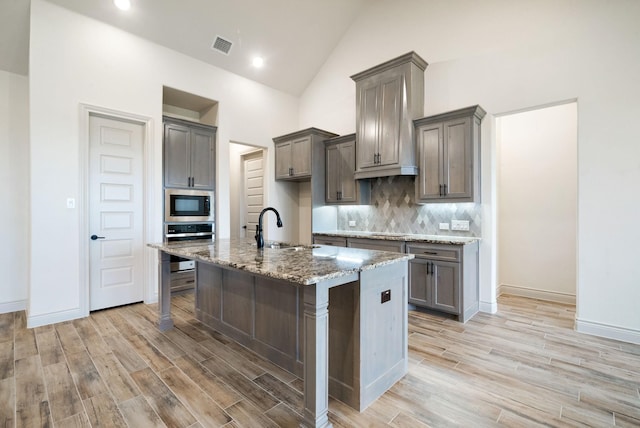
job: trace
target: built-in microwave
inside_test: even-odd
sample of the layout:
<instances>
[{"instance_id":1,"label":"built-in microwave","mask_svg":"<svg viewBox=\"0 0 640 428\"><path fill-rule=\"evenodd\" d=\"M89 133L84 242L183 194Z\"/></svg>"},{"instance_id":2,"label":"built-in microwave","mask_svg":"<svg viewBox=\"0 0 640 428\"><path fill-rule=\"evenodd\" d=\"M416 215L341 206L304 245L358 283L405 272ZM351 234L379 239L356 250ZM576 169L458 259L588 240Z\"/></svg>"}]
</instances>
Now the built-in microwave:
<instances>
[{"instance_id":1,"label":"built-in microwave","mask_svg":"<svg viewBox=\"0 0 640 428\"><path fill-rule=\"evenodd\" d=\"M165 222L214 222L214 212L212 203L214 199L214 195L212 191L206 191L186 189L165 189Z\"/></svg>"}]
</instances>

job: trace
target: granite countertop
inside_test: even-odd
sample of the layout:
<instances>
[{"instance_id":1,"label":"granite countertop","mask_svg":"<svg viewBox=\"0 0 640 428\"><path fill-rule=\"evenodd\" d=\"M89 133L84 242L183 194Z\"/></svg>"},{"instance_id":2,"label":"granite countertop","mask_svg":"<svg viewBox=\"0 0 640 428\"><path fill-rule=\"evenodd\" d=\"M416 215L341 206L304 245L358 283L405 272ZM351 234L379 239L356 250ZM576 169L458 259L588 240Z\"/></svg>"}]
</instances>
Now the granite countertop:
<instances>
[{"instance_id":1,"label":"granite countertop","mask_svg":"<svg viewBox=\"0 0 640 428\"><path fill-rule=\"evenodd\" d=\"M211 241L187 241L168 243L151 243L147 246L175 255L190 259L243 270L252 273L305 285L315 284L322 281L340 277L388 264L411 259L414 255L389 252L316 245L299 245L288 248L268 248L269 242L265 242L265 249L258 250L253 239L226 239Z\"/></svg>"},{"instance_id":2,"label":"granite countertop","mask_svg":"<svg viewBox=\"0 0 640 428\"><path fill-rule=\"evenodd\" d=\"M431 243L458 245L465 245L481 240L477 237L452 236L440 235L403 234L395 233L374 232L356 231L349 231L337 230L326 232L314 232L314 235L321 236L328 236L350 238L363 238L396 241Z\"/></svg>"}]
</instances>

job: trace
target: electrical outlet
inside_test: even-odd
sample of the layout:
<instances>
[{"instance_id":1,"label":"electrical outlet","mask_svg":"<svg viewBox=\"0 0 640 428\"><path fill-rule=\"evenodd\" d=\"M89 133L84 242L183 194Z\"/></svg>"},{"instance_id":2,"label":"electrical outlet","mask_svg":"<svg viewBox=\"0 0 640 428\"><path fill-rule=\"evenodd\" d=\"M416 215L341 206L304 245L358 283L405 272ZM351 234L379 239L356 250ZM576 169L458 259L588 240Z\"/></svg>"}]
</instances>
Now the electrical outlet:
<instances>
[{"instance_id":1,"label":"electrical outlet","mask_svg":"<svg viewBox=\"0 0 640 428\"><path fill-rule=\"evenodd\" d=\"M355 227L356 225L356 221L354 220L350 220L348 223L349 227Z\"/></svg>"},{"instance_id":2,"label":"electrical outlet","mask_svg":"<svg viewBox=\"0 0 640 428\"><path fill-rule=\"evenodd\" d=\"M451 223L451 230L458 231L469 231L469 221L459 220L452 220Z\"/></svg>"},{"instance_id":3,"label":"electrical outlet","mask_svg":"<svg viewBox=\"0 0 640 428\"><path fill-rule=\"evenodd\" d=\"M439 223L439 229L442 230L449 230L449 223Z\"/></svg>"}]
</instances>

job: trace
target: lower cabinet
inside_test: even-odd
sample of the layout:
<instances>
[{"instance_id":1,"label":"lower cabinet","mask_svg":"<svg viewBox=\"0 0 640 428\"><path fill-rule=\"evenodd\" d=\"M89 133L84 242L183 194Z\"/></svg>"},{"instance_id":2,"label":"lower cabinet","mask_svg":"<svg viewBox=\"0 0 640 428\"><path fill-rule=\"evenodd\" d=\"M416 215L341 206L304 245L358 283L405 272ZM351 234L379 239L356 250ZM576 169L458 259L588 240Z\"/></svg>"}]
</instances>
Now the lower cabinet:
<instances>
[{"instance_id":1,"label":"lower cabinet","mask_svg":"<svg viewBox=\"0 0 640 428\"><path fill-rule=\"evenodd\" d=\"M390 240L383 239L314 235L314 244L328 245L415 254L415 258L409 261L408 296L408 303L414 306L455 315L460 322L465 322L479 311L478 252L479 245L477 241L463 245Z\"/></svg>"},{"instance_id":2,"label":"lower cabinet","mask_svg":"<svg viewBox=\"0 0 640 428\"><path fill-rule=\"evenodd\" d=\"M410 278L409 303L458 315L460 309L460 268L458 263L435 261L419 258L410 261L409 274Z\"/></svg>"},{"instance_id":3,"label":"lower cabinet","mask_svg":"<svg viewBox=\"0 0 640 428\"><path fill-rule=\"evenodd\" d=\"M432 244L407 244L407 252L414 254L415 258L409 261L409 303L417 306L457 315L459 321L465 322L475 314L479 308L478 273L478 244L475 242L470 244L459 246Z\"/></svg>"}]
</instances>

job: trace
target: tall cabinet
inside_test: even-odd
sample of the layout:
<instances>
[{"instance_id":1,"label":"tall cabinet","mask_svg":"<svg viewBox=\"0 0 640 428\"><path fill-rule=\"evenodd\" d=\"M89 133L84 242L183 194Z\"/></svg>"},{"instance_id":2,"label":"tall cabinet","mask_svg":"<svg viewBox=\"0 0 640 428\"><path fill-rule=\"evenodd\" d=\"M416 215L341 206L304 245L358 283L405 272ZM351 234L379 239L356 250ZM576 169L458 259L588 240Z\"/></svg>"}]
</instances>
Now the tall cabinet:
<instances>
[{"instance_id":1,"label":"tall cabinet","mask_svg":"<svg viewBox=\"0 0 640 428\"><path fill-rule=\"evenodd\" d=\"M428 64L413 51L406 54L354 75L350 77L356 82L356 132L358 144L356 179L380 177L395 175L417 175L417 169L415 156L413 120L422 116L424 103L424 71Z\"/></svg>"},{"instance_id":2,"label":"tall cabinet","mask_svg":"<svg viewBox=\"0 0 640 428\"><path fill-rule=\"evenodd\" d=\"M415 127L419 173L416 183L416 201L421 202L478 202L480 193L480 123L486 112L477 105L441 114L423 118L414 121Z\"/></svg>"},{"instance_id":3,"label":"tall cabinet","mask_svg":"<svg viewBox=\"0 0 640 428\"><path fill-rule=\"evenodd\" d=\"M164 186L172 188L188 188L206 190L214 190L215 184L215 147L216 127L194 123L164 116Z\"/></svg>"}]
</instances>

